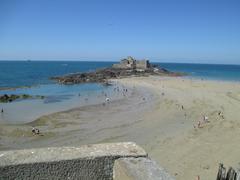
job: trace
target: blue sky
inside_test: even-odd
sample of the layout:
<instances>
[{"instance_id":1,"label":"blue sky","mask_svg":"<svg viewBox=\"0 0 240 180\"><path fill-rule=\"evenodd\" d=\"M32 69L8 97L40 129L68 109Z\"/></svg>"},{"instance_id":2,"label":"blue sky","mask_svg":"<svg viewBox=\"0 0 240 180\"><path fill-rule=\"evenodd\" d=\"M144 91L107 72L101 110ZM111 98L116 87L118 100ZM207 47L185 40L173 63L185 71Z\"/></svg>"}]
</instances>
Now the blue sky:
<instances>
[{"instance_id":1,"label":"blue sky","mask_svg":"<svg viewBox=\"0 0 240 180\"><path fill-rule=\"evenodd\" d=\"M151 60L167 62L217 63L234 64L240 64L240 0L20 0L0 0L0 60L23 60L27 59L38 60L115 60L130 55L140 58L148 58Z\"/></svg>"}]
</instances>

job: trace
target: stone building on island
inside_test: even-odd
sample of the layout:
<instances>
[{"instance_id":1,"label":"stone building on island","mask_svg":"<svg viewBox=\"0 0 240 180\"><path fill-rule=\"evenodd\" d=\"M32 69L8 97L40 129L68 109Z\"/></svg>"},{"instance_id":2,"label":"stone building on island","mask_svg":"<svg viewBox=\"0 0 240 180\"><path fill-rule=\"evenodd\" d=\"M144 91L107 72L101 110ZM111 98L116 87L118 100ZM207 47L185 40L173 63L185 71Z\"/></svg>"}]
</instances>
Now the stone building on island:
<instances>
[{"instance_id":1,"label":"stone building on island","mask_svg":"<svg viewBox=\"0 0 240 180\"><path fill-rule=\"evenodd\" d=\"M114 63L112 67L114 68L121 69L131 69L142 70L146 70L150 68L151 66L149 62L149 60L137 60L130 56L128 56L128 57L121 60L120 63L115 64Z\"/></svg>"}]
</instances>

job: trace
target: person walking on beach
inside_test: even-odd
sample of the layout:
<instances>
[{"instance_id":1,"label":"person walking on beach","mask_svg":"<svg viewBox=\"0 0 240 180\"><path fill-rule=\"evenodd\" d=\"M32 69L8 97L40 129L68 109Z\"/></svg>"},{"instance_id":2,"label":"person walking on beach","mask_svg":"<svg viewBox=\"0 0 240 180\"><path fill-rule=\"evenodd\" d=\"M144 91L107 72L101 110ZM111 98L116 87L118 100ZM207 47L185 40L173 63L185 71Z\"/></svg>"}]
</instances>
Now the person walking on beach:
<instances>
[{"instance_id":1,"label":"person walking on beach","mask_svg":"<svg viewBox=\"0 0 240 180\"><path fill-rule=\"evenodd\" d=\"M198 128L201 128L201 121L198 121L198 125L197 123Z\"/></svg>"},{"instance_id":2,"label":"person walking on beach","mask_svg":"<svg viewBox=\"0 0 240 180\"><path fill-rule=\"evenodd\" d=\"M109 99L108 97L104 100L109 103L110 101L110 97Z\"/></svg>"},{"instance_id":3,"label":"person walking on beach","mask_svg":"<svg viewBox=\"0 0 240 180\"><path fill-rule=\"evenodd\" d=\"M5 112L4 111L2 107L1 113Z\"/></svg>"},{"instance_id":4,"label":"person walking on beach","mask_svg":"<svg viewBox=\"0 0 240 180\"><path fill-rule=\"evenodd\" d=\"M206 123L208 123L209 122L208 117L209 116L204 115L203 117L203 121Z\"/></svg>"}]
</instances>

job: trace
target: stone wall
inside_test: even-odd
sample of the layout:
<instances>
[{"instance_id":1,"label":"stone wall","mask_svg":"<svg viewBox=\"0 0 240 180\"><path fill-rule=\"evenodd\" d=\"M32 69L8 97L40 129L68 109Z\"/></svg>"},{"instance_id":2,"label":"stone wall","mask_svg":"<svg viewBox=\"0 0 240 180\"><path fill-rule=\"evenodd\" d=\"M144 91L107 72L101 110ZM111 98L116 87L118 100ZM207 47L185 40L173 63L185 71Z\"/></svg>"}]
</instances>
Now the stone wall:
<instances>
[{"instance_id":1,"label":"stone wall","mask_svg":"<svg viewBox=\"0 0 240 180\"><path fill-rule=\"evenodd\" d=\"M139 69L146 69L150 67L150 64L148 60L140 60L136 61L136 68Z\"/></svg>"},{"instance_id":2,"label":"stone wall","mask_svg":"<svg viewBox=\"0 0 240 180\"><path fill-rule=\"evenodd\" d=\"M128 142L123 143L113 143L105 144L87 145L79 147L56 147L35 149L31 149L7 151L0 151L0 179L85 179L94 180L109 179L109 180L113 179L113 169L115 161L120 158L147 158L147 154L142 148L138 146L134 143ZM117 168L115 166L115 172L117 172ZM154 168L158 168L157 166Z\"/></svg>"},{"instance_id":3,"label":"stone wall","mask_svg":"<svg viewBox=\"0 0 240 180\"><path fill-rule=\"evenodd\" d=\"M120 63L115 64L114 63L112 67L114 68L125 69L130 69L128 68L136 69L140 69L145 70L149 68L150 68L150 64L149 60L137 60L131 57L131 56L129 57L121 60Z\"/></svg>"},{"instance_id":4,"label":"stone wall","mask_svg":"<svg viewBox=\"0 0 240 180\"><path fill-rule=\"evenodd\" d=\"M133 68L132 65L129 65L120 63L118 64L113 64L112 68L121 69L129 69Z\"/></svg>"},{"instance_id":5,"label":"stone wall","mask_svg":"<svg viewBox=\"0 0 240 180\"><path fill-rule=\"evenodd\" d=\"M128 59L123 59L119 62L121 63L113 64L112 68L113 66L113 68L126 69L135 69L136 65L136 60L134 58L130 57L126 58Z\"/></svg>"}]
</instances>

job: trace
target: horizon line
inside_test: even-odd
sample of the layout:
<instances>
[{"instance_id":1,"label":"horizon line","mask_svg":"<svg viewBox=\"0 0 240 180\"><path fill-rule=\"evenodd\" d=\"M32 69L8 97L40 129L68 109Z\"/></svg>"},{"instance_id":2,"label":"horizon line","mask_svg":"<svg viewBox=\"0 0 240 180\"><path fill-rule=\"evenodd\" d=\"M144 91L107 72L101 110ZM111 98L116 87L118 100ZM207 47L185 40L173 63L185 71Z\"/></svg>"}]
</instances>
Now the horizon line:
<instances>
[{"instance_id":1,"label":"horizon line","mask_svg":"<svg viewBox=\"0 0 240 180\"><path fill-rule=\"evenodd\" d=\"M12 62L10 61L14 62L18 61L19 62L118 62L121 60L108 60L110 61L106 60L79 60L81 59L77 60L56 60L58 59L50 60L36 60L38 59L33 60L29 59L26 60L18 59L19 60L15 59L16 60L12 59L4 60L0 59L0 62L5 62L7 61ZM239 66L240 64L239 62L239 64L229 63L230 64L224 63L203 63L199 62L201 63L195 62L178 62L170 61L170 62L158 60L155 60L151 61L150 59L150 62L155 63L161 63L178 64L194 64L211 65L235 65Z\"/></svg>"}]
</instances>

